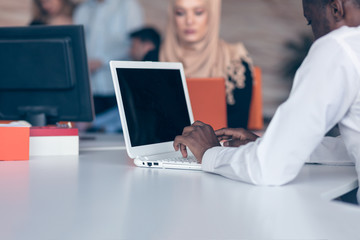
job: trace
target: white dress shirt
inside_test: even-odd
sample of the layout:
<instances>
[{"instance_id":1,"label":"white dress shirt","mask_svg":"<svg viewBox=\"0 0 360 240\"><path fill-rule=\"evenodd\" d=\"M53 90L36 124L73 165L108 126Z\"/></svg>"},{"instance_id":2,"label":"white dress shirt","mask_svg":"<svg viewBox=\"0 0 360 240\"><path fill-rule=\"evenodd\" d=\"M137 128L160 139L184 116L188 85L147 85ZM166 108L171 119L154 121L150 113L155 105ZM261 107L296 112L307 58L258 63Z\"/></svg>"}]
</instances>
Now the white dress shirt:
<instances>
[{"instance_id":1,"label":"white dress shirt","mask_svg":"<svg viewBox=\"0 0 360 240\"><path fill-rule=\"evenodd\" d=\"M129 60L130 38L129 33L139 28L143 25L143 14L142 9L137 0L104 0L102 3L95 0L88 0L77 7L74 16L74 23L84 25L88 59L97 59L102 61L102 67L91 75L92 90L95 96L115 96L109 65L109 60Z\"/></svg>"},{"instance_id":2,"label":"white dress shirt","mask_svg":"<svg viewBox=\"0 0 360 240\"><path fill-rule=\"evenodd\" d=\"M296 74L292 90L288 100L278 108L272 120L263 137L254 142L237 148L223 147L215 147L208 150L204 154L202 167L204 171L213 172L235 180L243 181L259 185L281 185L287 183L295 178L306 161L334 161L334 158L347 162L351 161L356 163L358 176L360 172L360 27L356 28L342 27L317 40L313 45L304 61ZM324 138L325 134L338 123L341 134L341 138Z\"/></svg>"}]
</instances>

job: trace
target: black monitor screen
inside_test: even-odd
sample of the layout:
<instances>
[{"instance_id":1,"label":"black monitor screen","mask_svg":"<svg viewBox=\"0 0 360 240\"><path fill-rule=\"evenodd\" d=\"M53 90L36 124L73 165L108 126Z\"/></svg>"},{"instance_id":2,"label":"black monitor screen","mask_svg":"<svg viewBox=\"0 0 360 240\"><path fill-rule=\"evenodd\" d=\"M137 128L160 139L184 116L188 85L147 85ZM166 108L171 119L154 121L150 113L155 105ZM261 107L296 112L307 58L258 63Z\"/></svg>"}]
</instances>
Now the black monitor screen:
<instances>
[{"instance_id":1,"label":"black monitor screen","mask_svg":"<svg viewBox=\"0 0 360 240\"><path fill-rule=\"evenodd\" d=\"M8 27L0 28L0 120L27 120L34 125L40 125L53 124L59 121L92 121L94 113L92 97L90 87L83 27L79 26L33 26L29 27Z\"/></svg>"},{"instance_id":2,"label":"black monitor screen","mask_svg":"<svg viewBox=\"0 0 360 240\"><path fill-rule=\"evenodd\" d=\"M171 69L128 69L118 68L117 72L128 129L132 146L137 146L173 141L176 136L182 134L183 128L191 124L185 97L180 71Z\"/></svg>"}]
</instances>

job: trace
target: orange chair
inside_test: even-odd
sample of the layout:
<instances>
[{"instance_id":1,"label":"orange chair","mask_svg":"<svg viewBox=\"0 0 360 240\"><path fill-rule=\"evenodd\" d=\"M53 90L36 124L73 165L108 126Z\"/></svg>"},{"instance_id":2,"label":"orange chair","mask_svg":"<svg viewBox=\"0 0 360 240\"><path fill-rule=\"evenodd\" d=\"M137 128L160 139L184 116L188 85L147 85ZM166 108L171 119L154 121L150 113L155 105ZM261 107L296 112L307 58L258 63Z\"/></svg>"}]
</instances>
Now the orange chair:
<instances>
[{"instance_id":1,"label":"orange chair","mask_svg":"<svg viewBox=\"0 0 360 240\"><path fill-rule=\"evenodd\" d=\"M187 83L189 94L190 100L195 121L199 120L206 123L211 125L215 130L222 128L227 127L226 95L225 90L225 82L224 78L188 78Z\"/></svg>"},{"instance_id":2,"label":"orange chair","mask_svg":"<svg viewBox=\"0 0 360 240\"><path fill-rule=\"evenodd\" d=\"M253 83L252 96L250 106L248 125L248 129L253 130L262 130L264 126L263 113L262 91L262 73L260 68L256 66L254 68L253 77L254 75Z\"/></svg>"}]
</instances>

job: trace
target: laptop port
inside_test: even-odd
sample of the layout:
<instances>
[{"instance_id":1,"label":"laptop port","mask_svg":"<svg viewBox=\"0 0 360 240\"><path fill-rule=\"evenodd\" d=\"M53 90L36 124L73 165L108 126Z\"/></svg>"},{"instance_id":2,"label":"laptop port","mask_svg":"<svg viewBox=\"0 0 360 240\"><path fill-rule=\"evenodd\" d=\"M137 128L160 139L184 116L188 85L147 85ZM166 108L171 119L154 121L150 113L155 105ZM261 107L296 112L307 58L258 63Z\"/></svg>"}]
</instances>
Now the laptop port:
<instances>
[{"instance_id":1,"label":"laptop port","mask_svg":"<svg viewBox=\"0 0 360 240\"><path fill-rule=\"evenodd\" d=\"M154 166L158 166L159 164L160 163L154 162Z\"/></svg>"},{"instance_id":2,"label":"laptop port","mask_svg":"<svg viewBox=\"0 0 360 240\"><path fill-rule=\"evenodd\" d=\"M151 164L153 163L149 162L146 164L150 167L153 165Z\"/></svg>"}]
</instances>

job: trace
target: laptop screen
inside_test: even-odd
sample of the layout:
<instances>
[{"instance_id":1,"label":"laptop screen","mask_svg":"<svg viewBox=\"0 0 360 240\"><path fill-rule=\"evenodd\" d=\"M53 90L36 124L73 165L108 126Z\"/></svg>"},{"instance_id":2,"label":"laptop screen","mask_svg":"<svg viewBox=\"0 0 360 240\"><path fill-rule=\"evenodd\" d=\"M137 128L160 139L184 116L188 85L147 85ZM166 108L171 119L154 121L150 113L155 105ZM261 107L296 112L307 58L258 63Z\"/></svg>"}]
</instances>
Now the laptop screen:
<instances>
[{"instance_id":1,"label":"laptop screen","mask_svg":"<svg viewBox=\"0 0 360 240\"><path fill-rule=\"evenodd\" d=\"M176 136L181 134L185 126L191 125L190 119L183 87L180 70L174 69L152 69L130 68L116 68L128 129L131 143L133 147L151 144L173 141Z\"/></svg>"}]
</instances>

